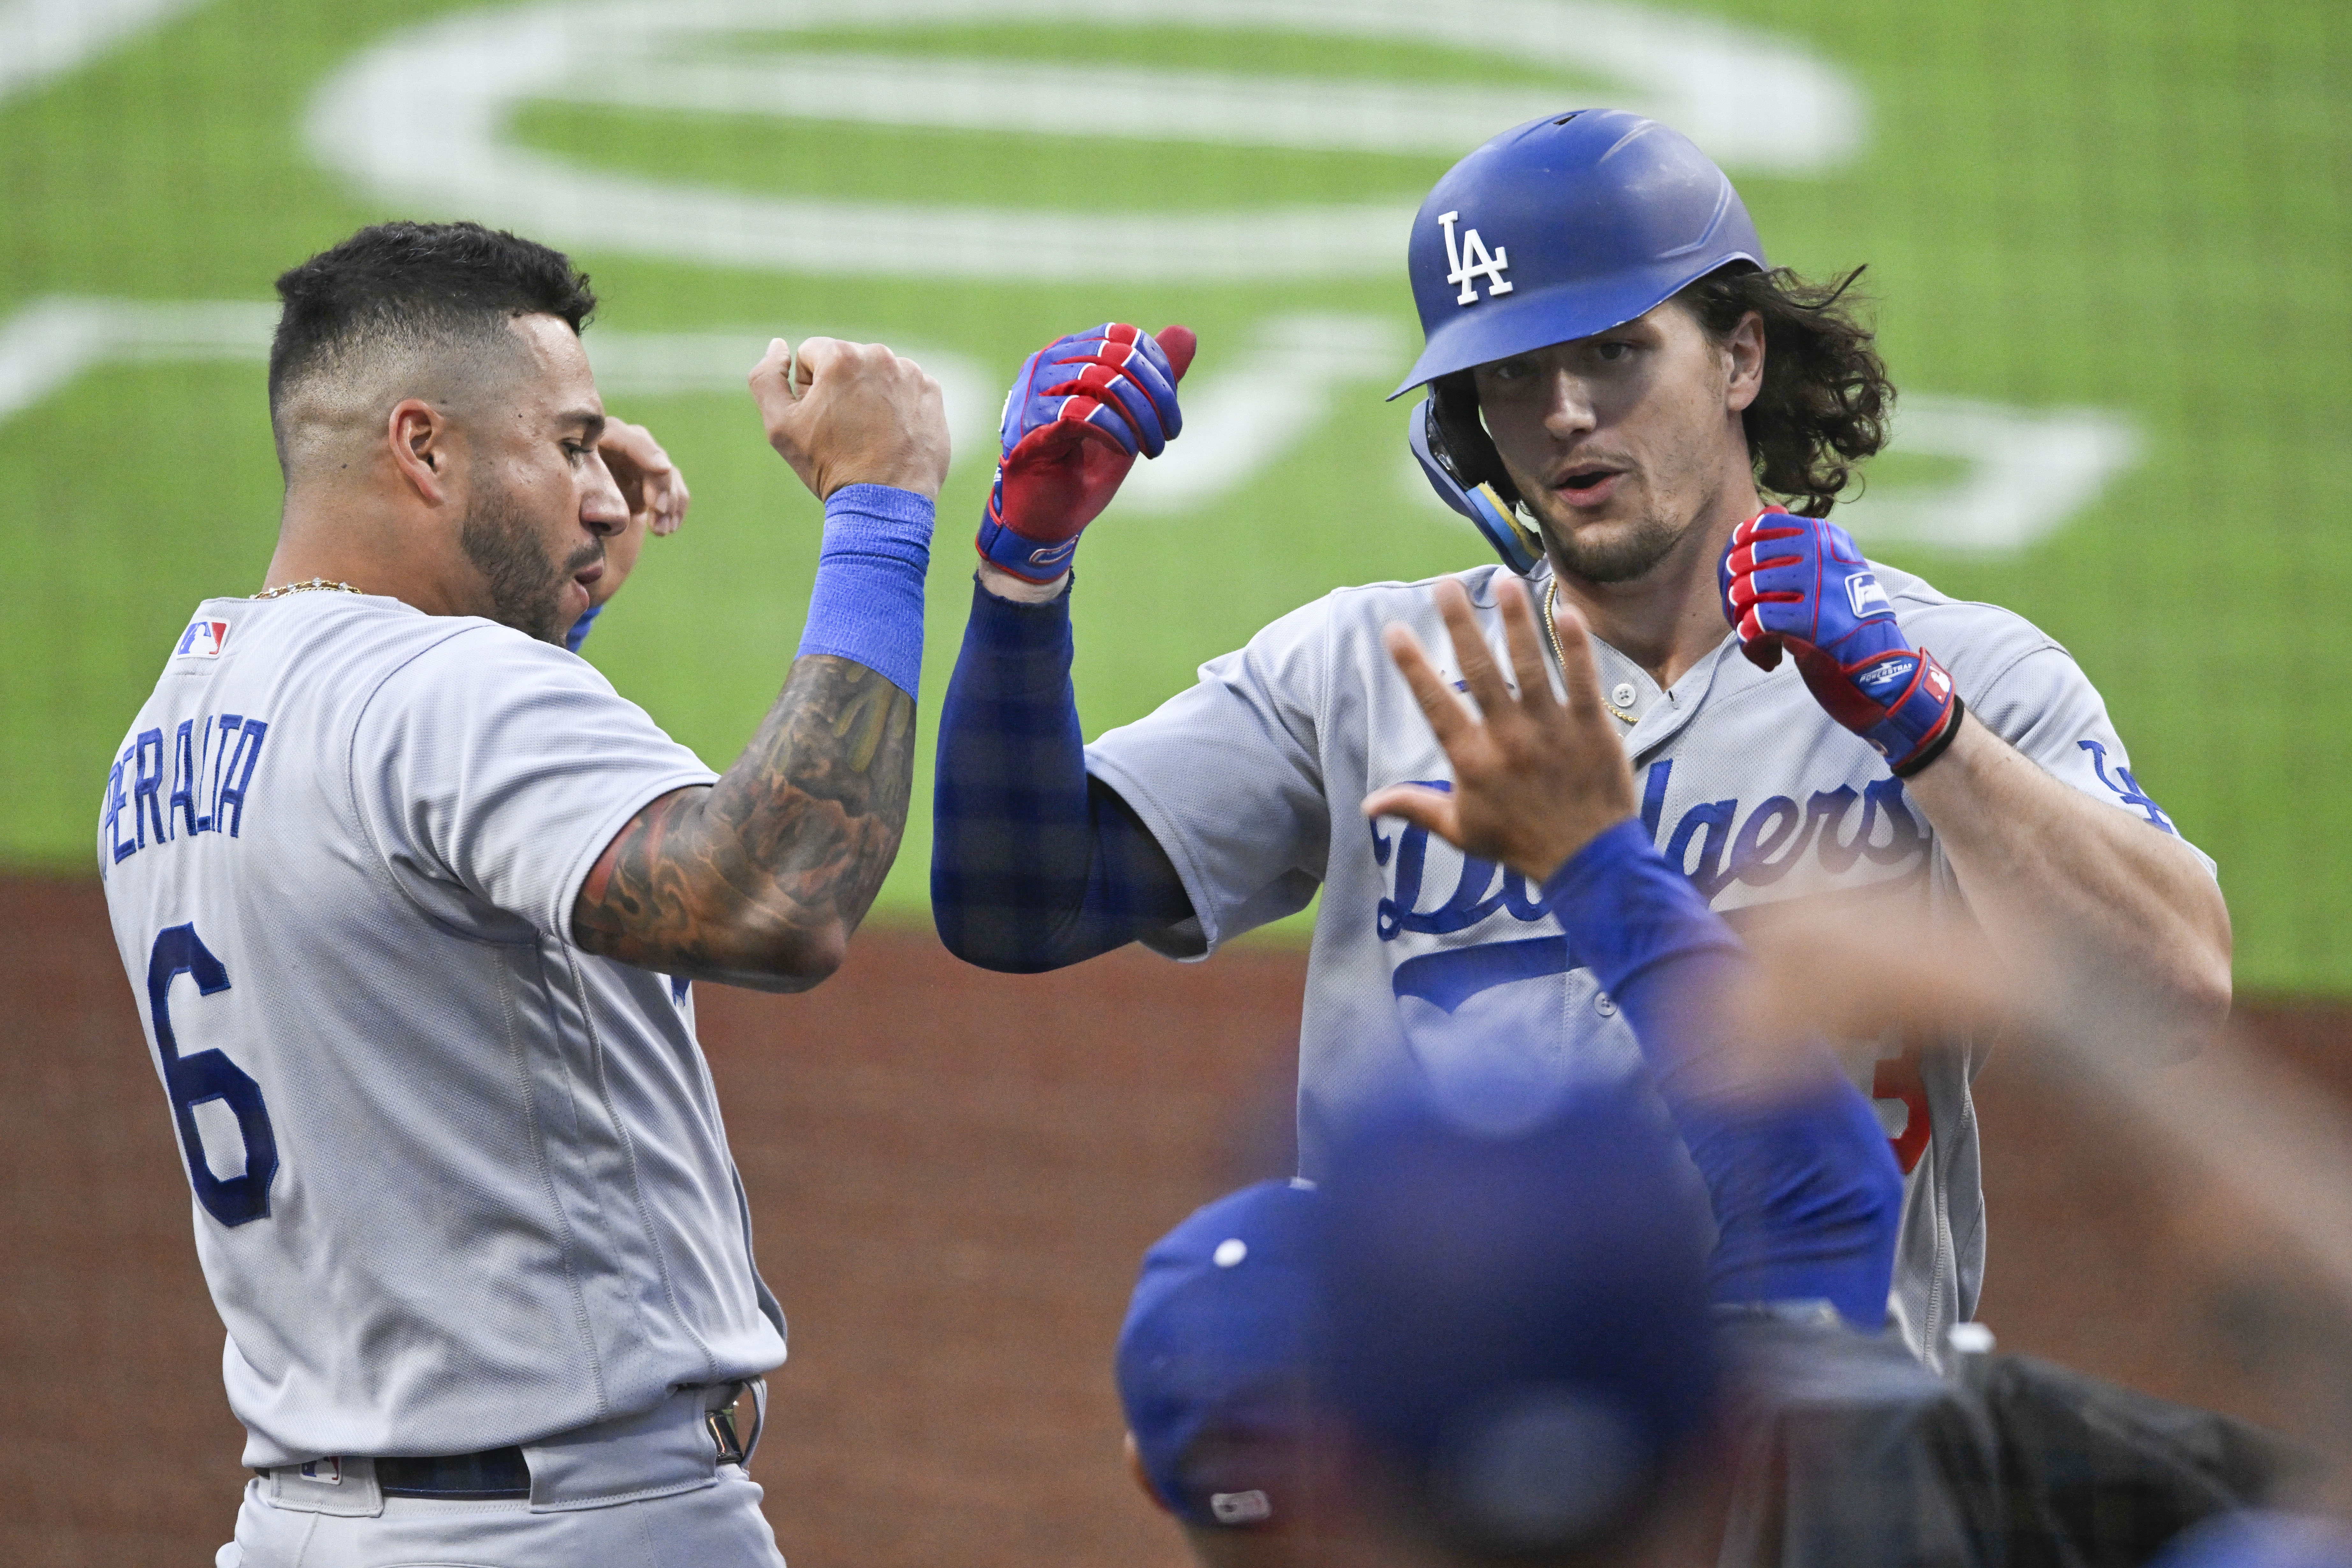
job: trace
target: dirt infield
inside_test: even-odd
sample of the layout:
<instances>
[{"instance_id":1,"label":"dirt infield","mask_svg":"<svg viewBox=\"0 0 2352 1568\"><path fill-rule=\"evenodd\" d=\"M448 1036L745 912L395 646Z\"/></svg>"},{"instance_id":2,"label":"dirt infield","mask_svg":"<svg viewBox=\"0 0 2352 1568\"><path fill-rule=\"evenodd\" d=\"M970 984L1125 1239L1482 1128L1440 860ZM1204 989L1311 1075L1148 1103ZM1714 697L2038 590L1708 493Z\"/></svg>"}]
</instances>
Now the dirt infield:
<instances>
[{"instance_id":1,"label":"dirt infield","mask_svg":"<svg viewBox=\"0 0 2352 1568\"><path fill-rule=\"evenodd\" d=\"M700 1023L753 1207L762 1268L792 1317L793 1362L776 1377L771 1434L754 1468L794 1568L1181 1563L1173 1531L1132 1492L1121 1468L1108 1355L1139 1250L1190 1207L1240 1180L1280 1169L1303 954L1263 948L1184 967L1129 952L1036 980L990 976L951 960L925 931L869 931L838 978L803 998L699 989ZM0 1392L14 1429L0 1451L0 1560L21 1565L205 1563L228 1531L243 1475L219 1381L220 1331L194 1266L185 1182L95 883L5 881L8 941L0 946L0 1021L13 1090L0 1103L0 1176L6 1189ZM1993 1247L1984 1312L2008 1349L2033 1350L2156 1391L2265 1415L2278 1407L2269 1324L2285 1300L2211 1240L2231 1229L2110 1117L2061 1085L1998 1059L1979 1084ZM2345 1021L2336 1014L2273 1012L2261 1024L2282 1050L2345 1081Z\"/></svg>"}]
</instances>

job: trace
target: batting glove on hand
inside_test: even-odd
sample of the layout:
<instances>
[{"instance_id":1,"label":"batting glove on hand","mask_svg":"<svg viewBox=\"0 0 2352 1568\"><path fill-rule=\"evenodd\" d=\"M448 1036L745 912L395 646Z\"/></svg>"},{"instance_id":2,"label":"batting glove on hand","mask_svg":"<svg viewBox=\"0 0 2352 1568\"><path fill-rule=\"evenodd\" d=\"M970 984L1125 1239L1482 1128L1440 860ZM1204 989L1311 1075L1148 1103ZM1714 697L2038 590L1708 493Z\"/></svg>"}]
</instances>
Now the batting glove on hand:
<instances>
[{"instance_id":1,"label":"batting glove on hand","mask_svg":"<svg viewBox=\"0 0 2352 1568\"><path fill-rule=\"evenodd\" d=\"M1139 453L1157 458L1182 428L1175 387L1192 360L1197 342L1191 329L1171 325L1155 337L1128 324L1111 323L1058 339L1025 360L1008 395L1002 420L1000 464L976 543L982 558L1028 583L1048 584L1067 572L1080 532L1109 502Z\"/></svg>"},{"instance_id":2,"label":"batting glove on hand","mask_svg":"<svg viewBox=\"0 0 2352 1568\"><path fill-rule=\"evenodd\" d=\"M1726 612L1749 660L1764 669L1775 668L1784 649L1794 657L1807 686L1830 716L1878 750L1897 776L1908 776L1941 752L1963 710L1950 677L1930 653L1912 647L1901 630L1887 595L1848 532L1824 521L1795 516L1775 507L1739 526L1717 571Z\"/></svg>"}]
</instances>

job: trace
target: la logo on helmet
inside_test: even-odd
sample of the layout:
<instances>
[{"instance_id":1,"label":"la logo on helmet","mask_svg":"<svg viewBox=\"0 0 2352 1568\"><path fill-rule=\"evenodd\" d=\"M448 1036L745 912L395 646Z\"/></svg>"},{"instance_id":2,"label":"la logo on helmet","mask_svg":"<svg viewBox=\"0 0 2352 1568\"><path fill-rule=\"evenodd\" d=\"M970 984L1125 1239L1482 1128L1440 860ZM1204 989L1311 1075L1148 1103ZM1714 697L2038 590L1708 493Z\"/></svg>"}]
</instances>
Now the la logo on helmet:
<instances>
[{"instance_id":1,"label":"la logo on helmet","mask_svg":"<svg viewBox=\"0 0 2352 1568\"><path fill-rule=\"evenodd\" d=\"M1511 292L1514 286L1501 276L1508 265L1507 247L1497 247L1490 255L1475 226L1465 231L1458 247L1454 227L1461 216L1457 210L1439 216L1450 267L1445 281L1458 285L1457 304L1466 307L1476 302L1475 280L1483 276L1486 280L1489 299Z\"/></svg>"}]
</instances>

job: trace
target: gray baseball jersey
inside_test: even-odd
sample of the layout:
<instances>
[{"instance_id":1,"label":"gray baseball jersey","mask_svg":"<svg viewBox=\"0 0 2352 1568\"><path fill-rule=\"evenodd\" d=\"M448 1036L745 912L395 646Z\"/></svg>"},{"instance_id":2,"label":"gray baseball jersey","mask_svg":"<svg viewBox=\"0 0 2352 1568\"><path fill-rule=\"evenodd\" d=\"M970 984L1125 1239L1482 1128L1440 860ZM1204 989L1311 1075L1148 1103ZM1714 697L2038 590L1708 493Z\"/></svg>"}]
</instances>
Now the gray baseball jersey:
<instances>
[{"instance_id":1,"label":"gray baseball jersey","mask_svg":"<svg viewBox=\"0 0 2352 1568\"><path fill-rule=\"evenodd\" d=\"M576 656L480 618L428 616L393 599L318 592L203 604L124 741L107 782L98 843L111 921L167 1093L191 1183L199 1260L227 1330L224 1378L255 1467L335 1455L432 1455L501 1447L652 1407L674 1386L750 1376L783 1359L782 1321L754 1268L745 1205L683 983L580 952L569 918L582 881L619 828L658 795L715 776Z\"/></svg>"},{"instance_id":2,"label":"gray baseball jersey","mask_svg":"<svg viewBox=\"0 0 2352 1568\"><path fill-rule=\"evenodd\" d=\"M1087 749L1088 769L1118 791L1168 851L1191 897L1195 921L1158 945L1176 957L1200 957L1241 932L1304 908L1321 890L1301 1025L1299 1107L1302 1168L1315 1174L1332 1118L1394 1073L1425 1073L1441 1083L1457 1063L1505 1055L1540 1097L1580 1077L1637 1071L1639 1047L1524 879L1392 818L1367 822L1359 805L1372 789L1405 781L1447 782L1450 766L1380 639L1390 622L1410 626L1451 679L1450 643L1427 582L1342 589L1270 625L1243 649L1202 666L1200 682L1139 722L1106 733ZM1789 659L1769 674L1749 664L1730 637L1664 691L1629 658L1594 639L1603 692L1618 713L1652 837L1721 912L1829 890L1934 900L1958 897L1933 829L1871 747L1826 716ZM1910 574L1876 566L1906 633L1946 662L1974 717L2065 783L2172 834L2173 825L2137 785L2098 694L2062 647L2010 611L1948 598ZM1977 1134L1969 1087L1978 1058L1964 1043L1888 1057L1862 1087L1877 1100L1907 1180L1892 1308L1908 1342L1932 1358L1947 1327L1974 1311L1985 1248ZM1504 568L1489 565L1459 574L1488 644L1507 660L1494 589Z\"/></svg>"}]
</instances>

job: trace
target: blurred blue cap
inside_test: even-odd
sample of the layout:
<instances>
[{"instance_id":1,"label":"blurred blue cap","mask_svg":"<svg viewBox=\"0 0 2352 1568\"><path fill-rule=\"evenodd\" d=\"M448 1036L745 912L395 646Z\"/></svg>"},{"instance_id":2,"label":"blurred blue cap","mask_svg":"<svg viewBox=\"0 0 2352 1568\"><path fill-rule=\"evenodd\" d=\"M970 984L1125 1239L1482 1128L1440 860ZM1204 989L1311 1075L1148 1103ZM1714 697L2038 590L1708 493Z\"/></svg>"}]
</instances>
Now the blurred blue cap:
<instances>
[{"instance_id":1,"label":"blurred blue cap","mask_svg":"<svg viewBox=\"0 0 2352 1568\"><path fill-rule=\"evenodd\" d=\"M2155 1568L2352 1568L2352 1531L2336 1521L2256 1510L2218 1516L2182 1534L2155 1560Z\"/></svg>"},{"instance_id":2,"label":"blurred blue cap","mask_svg":"<svg viewBox=\"0 0 2352 1568\"><path fill-rule=\"evenodd\" d=\"M1592 108L1526 122L1481 145L1441 178L1415 216L1407 252L1410 279L1426 342L1423 353L1392 396L1454 372L1596 333L1642 316L1705 275L1736 262L1767 267L1760 237L1731 182L1696 145L1666 125L1624 110Z\"/></svg>"},{"instance_id":3,"label":"blurred blue cap","mask_svg":"<svg viewBox=\"0 0 2352 1568\"><path fill-rule=\"evenodd\" d=\"M1197 1525L1247 1526L1272 1522L1286 1510L1297 1446L1304 1437L1311 1306L1304 1258L1304 1223L1316 1194L1309 1183L1268 1181L1242 1189L1196 1211L1148 1250L1116 1352L1116 1375L1127 1420L1155 1491L1175 1514Z\"/></svg>"},{"instance_id":4,"label":"blurred blue cap","mask_svg":"<svg viewBox=\"0 0 2352 1568\"><path fill-rule=\"evenodd\" d=\"M1637 1084L1593 1085L1574 1089L1541 1119L1477 1114L1456 1085L1443 1106L1423 1092L1390 1097L1339 1133L1318 1195L1310 1258L1322 1311L1317 1373L1318 1399L1396 1479L1403 1500L1443 1538L1481 1552L1562 1551L1601 1540L1633 1518L1712 1420L1721 1377L1707 1292L1706 1201L1682 1169L1671 1132Z\"/></svg>"}]
</instances>

